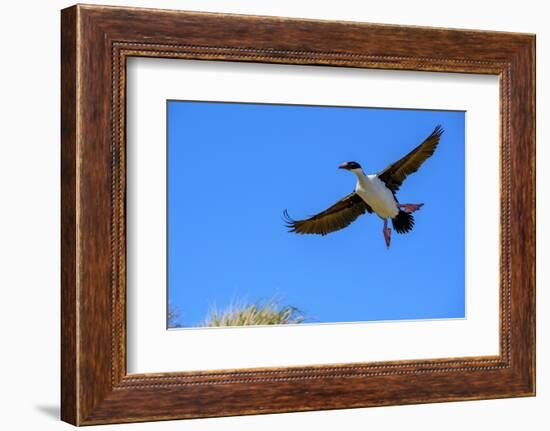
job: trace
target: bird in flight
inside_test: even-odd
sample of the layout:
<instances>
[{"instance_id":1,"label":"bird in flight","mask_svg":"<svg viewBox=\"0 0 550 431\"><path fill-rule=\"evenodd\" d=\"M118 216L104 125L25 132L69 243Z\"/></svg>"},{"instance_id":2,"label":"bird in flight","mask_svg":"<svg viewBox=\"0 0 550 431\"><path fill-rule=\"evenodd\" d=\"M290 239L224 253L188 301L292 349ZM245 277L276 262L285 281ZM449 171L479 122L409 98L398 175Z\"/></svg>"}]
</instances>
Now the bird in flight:
<instances>
[{"instance_id":1,"label":"bird in flight","mask_svg":"<svg viewBox=\"0 0 550 431\"><path fill-rule=\"evenodd\" d=\"M351 161L345 162L338 168L347 170L355 174L357 178L356 186L353 192L343 198L327 209L307 219L293 220L285 209L283 215L289 231L299 234L314 234L323 235L345 228L365 212L377 214L384 221L383 234L387 249L391 245L391 230L388 226L388 219L391 219L395 231L400 234L410 232L414 225L414 219L412 213L420 209L425 204L401 204L397 199L396 194L406 177L417 171L424 162L434 153L444 129L438 125L430 135L418 146L403 157L376 174L365 174L358 162Z\"/></svg>"}]
</instances>

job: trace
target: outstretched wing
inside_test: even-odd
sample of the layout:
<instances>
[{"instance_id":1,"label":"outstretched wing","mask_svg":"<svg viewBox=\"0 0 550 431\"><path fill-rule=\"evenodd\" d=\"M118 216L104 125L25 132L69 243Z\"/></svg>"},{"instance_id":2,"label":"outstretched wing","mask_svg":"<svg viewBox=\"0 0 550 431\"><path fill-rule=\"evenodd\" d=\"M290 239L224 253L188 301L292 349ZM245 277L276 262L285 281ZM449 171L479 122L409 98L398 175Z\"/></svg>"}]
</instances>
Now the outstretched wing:
<instances>
[{"instance_id":1,"label":"outstretched wing","mask_svg":"<svg viewBox=\"0 0 550 431\"><path fill-rule=\"evenodd\" d=\"M384 182L388 188L395 193L399 188L407 176L417 171L424 161L428 159L434 152L440 140L440 138L444 130L439 124L430 135L423 142L404 157L390 165L378 174L378 178Z\"/></svg>"},{"instance_id":2,"label":"outstretched wing","mask_svg":"<svg viewBox=\"0 0 550 431\"><path fill-rule=\"evenodd\" d=\"M300 234L315 234L324 235L345 228L360 216L366 212L372 213L372 210L354 191L324 211L305 220L295 220L291 218L286 209L283 214L286 224L290 232L294 232Z\"/></svg>"}]
</instances>

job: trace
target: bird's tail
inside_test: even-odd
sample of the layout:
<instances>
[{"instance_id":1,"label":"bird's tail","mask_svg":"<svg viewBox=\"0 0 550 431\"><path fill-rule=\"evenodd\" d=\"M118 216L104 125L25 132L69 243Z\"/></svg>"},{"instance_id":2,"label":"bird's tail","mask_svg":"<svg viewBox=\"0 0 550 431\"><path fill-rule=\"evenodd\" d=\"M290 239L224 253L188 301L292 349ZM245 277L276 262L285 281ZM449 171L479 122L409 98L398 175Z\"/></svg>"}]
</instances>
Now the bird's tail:
<instances>
[{"instance_id":1,"label":"bird's tail","mask_svg":"<svg viewBox=\"0 0 550 431\"><path fill-rule=\"evenodd\" d=\"M414 226L414 219L413 215L406 211L400 210L397 216L392 219L392 223L395 231L398 233L406 233L412 230Z\"/></svg>"}]
</instances>

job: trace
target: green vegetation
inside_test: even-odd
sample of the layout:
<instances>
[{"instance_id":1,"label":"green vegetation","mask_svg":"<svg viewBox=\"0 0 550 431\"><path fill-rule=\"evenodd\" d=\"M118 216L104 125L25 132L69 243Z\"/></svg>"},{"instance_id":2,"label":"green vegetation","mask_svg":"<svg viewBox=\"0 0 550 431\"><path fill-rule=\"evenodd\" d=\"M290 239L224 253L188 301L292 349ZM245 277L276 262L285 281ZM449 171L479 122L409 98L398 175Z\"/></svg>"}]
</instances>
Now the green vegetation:
<instances>
[{"instance_id":1,"label":"green vegetation","mask_svg":"<svg viewBox=\"0 0 550 431\"><path fill-rule=\"evenodd\" d=\"M182 327L182 325L178 322L180 315L179 309L169 305L167 315L167 322L168 328L175 328Z\"/></svg>"},{"instance_id":2,"label":"green vegetation","mask_svg":"<svg viewBox=\"0 0 550 431\"><path fill-rule=\"evenodd\" d=\"M304 322L305 318L301 311L295 307L289 306L280 306L276 300L271 299L267 301L248 304L233 305L224 310L218 310L214 307L210 312L202 326L209 327L236 326L265 325L299 324Z\"/></svg>"},{"instance_id":3,"label":"green vegetation","mask_svg":"<svg viewBox=\"0 0 550 431\"><path fill-rule=\"evenodd\" d=\"M273 299L262 301L258 301L254 303L236 303L223 310L218 310L215 306L210 310L204 322L196 326L198 327L218 327L239 326L299 324L305 322L305 317L301 311L297 308L292 306L281 306L277 300ZM178 322L180 315L179 311L170 306L168 313L168 327L173 328L180 328L184 326Z\"/></svg>"}]
</instances>

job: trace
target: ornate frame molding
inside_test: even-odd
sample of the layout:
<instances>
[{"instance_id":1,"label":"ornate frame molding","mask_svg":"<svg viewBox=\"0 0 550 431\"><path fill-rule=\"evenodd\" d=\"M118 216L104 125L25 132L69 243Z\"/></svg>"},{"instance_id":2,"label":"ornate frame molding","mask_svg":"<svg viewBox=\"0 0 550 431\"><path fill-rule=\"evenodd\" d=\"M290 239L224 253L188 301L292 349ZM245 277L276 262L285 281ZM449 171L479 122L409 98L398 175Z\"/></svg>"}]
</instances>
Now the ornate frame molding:
<instances>
[{"instance_id":1,"label":"ornate frame molding","mask_svg":"<svg viewBox=\"0 0 550 431\"><path fill-rule=\"evenodd\" d=\"M62 11L62 419L74 424L90 424L383 405L534 395L535 367L535 260L534 35L345 23L78 5ZM258 369L126 375L126 264L125 260L126 58L136 56L371 68L493 74L500 76L501 130L501 208L500 355L496 356ZM300 42L315 34L319 42ZM257 28L269 29L257 36ZM253 391L262 397L247 397Z\"/></svg>"}]
</instances>

